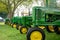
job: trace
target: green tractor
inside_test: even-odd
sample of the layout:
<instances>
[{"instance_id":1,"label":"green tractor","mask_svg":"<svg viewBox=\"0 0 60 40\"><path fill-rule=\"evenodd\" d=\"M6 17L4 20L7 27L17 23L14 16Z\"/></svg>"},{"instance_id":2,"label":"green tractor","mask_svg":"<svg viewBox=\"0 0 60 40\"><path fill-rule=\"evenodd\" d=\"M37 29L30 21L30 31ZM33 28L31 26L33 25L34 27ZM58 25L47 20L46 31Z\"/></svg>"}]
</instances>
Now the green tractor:
<instances>
[{"instance_id":1,"label":"green tractor","mask_svg":"<svg viewBox=\"0 0 60 40\"><path fill-rule=\"evenodd\" d=\"M33 26L28 30L28 32L27 32L27 40L45 40L45 33L44 33L43 29L39 28L38 26L44 26L47 27L47 29L48 31L52 31L52 32L55 31L57 34L60 34L60 27L59 26L60 26L60 10L59 9L55 9L55 8L49 8L49 7L33 7L33 9L32 9L32 24ZM51 28L51 30L50 29L48 30L48 28ZM52 9L52 10L51 10ZM52 27L52 28L51 27Z\"/></svg>"},{"instance_id":2,"label":"green tractor","mask_svg":"<svg viewBox=\"0 0 60 40\"><path fill-rule=\"evenodd\" d=\"M10 19L6 18L5 20L5 24L10 25Z\"/></svg>"},{"instance_id":3,"label":"green tractor","mask_svg":"<svg viewBox=\"0 0 60 40\"><path fill-rule=\"evenodd\" d=\"M20 17L14 17L12 18L11 19L11 25L13 28L17 28L16 27L18 24L18 22L17 22L19 18Z\"/></svg>"},{"instance_id":4,"label":"green tractor","mask_svg":"<svg viewBox=\"0 0 60 40\"><path fill-rule=\"evenodd\" d=\"M28 29L31 27L32 23L32 19L31 15L24 16L24 14L28 14L27 13L23 13L22 17L19 17L18 21L17 19L18 24L16 28L20 30L20 33L24 34L27 33Z\"/></svg>"},{"instance_id":5,"label":"green tractor","mask_svg":"<svg viewBox=\"0 0 60 40\"><path fill-rule=\"evenodd\" d=\"M28 29L31 28L32 22L32 17L30 16L23 16L21 19L22 25L20 29L20 32L23 33L27 33Z\"/></svg>"},{"instance_id":6,"label":"green tractor","mask_svg":"<svg viewBox=\"0 0 60 40\"><path fill-rule=\"evenodd\" d=\"M17 25L16 29L19 30L20 30L20 29L22 26L22 22L21 18L23 17L19 17L18 22L17 20Z\"/></svg>"},{"instance_id":7,"label":"green tractor","mask_svg":"<svg viewBox=\"0 0 60 40\"><path fill-rule=\"evenodd\" d=\"M36 6L32 8L32 17L31 15L32 19L32 26L29 30L28 28L27 36L27 40L45 40L45 34L43 30L44 29L39 28L39 26L44 26L47 30L49 32L57 32L55 33L60 34L60 10L58 9L57 9L55 5L56 5L55 2L56 4L56 0L46 0L46 4L45 2L46 6L47 7L40 7ZM52 4L51 5L51 3L52 3Z\"/></svg>"}]
</instances>

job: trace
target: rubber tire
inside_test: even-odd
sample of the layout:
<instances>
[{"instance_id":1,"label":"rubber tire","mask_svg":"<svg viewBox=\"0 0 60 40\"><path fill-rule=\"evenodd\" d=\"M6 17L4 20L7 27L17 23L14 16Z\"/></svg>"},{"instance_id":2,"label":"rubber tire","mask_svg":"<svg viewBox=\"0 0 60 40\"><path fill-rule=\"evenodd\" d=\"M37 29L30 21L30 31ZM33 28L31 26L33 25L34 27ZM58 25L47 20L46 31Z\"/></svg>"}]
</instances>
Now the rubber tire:
<instances>
[{"instance_id":1,"label":"rubber tire","mask_svg":"<svg viewBox=\"0 0 60 40\"><path fill-rule=\"evenodd\" d=\"M55 25L54 30L56 34L60 34L60 30L59 32L57 25L56 27Z\"/></svg>"},{"instance_id":2,"label":"rubber tire","mask_svg":"<svg viewBox=\"0 0 60 40\"><path fill-rule=\"evenodd\" d=\"M53 33L53 31L50 31L48 26L47 25L46 29L49 33Z\"/></svg>"},{"instance_id":3,"label":"rubber tire","mask_svg":"<svg viewBox=\"0 0 60 40\"><path fill-rule=\"evenodd\" d=\"M23 25L20 29L20 33L23 34L25 33L22 33L22 30L21 32L22 28L26 28L28 31L28 28L24 26ZM25 35L27 33L26 31Z\"/></svg>"},{"instance_id":4,"label":"rubber tire","mask_svg":"<svg viewBox=\"0 0 60 40\"><path fill-rule=\"evenodd\" d=\"M42 34L43 39L41 40L45 40L45 35L44 31L40 28L36 28L38 27L34 28L30 28L27 33L27 40L30 40L30 36L32 32L37 31L41 32Z\"/></svg>"},{"instance_id":5,"label":"rubber tire","mask_svg":"<svg viewBox=\"0 0 60 40\"><path fill-rule=\"evenodd\" d=\"M14 23L13 25L12 23L12 29L13 27Z\"/></svg>"},{"instance_id":6,"label":"rubber tire","mask_svg":"<svg viewBox=\"0 0 60 40\"><path fill-rule=\"evenodd\" d=\"M10 21L10 27L12 23Z\"/></svg>"},{"instance_id":7,"label":"rubber tire","mask_svg":"<svg viewBox=\"0 0 60 40\"><path fill-rule=\"evenodd\" d=\"M11 26L13 29L12 25L13 27L13 23L10 24L12 24Z\"/></svg>"},{"instance_id":8,"label":"rubber tire","mask_svg":"<svg viewBox=\"0 0 60 40\"><path fill-rule=\"evenodd\" d=\"M13 25L15 24L12 24L12 28L14 28ZM16 23L15 25L17 26Z\"/></svg>"},{"instance_id":9,"label":"rubber tire","mask_svg":"<svg viewBox=\"0 0 60 40\"><path fill-rule=\"evenodd\" d=\"M11 24L12 23L9 23L9 27Z\"/></svg>"},{"instance_id":10,"label":"rubber tire","mask_svg":"<svg viewBox=\"0 0 60 40\"><path fill-rule=\"evenodd\" d=\"M18 30L19 25L17 25L16 28Z\"/></svg>"}]
</instances>

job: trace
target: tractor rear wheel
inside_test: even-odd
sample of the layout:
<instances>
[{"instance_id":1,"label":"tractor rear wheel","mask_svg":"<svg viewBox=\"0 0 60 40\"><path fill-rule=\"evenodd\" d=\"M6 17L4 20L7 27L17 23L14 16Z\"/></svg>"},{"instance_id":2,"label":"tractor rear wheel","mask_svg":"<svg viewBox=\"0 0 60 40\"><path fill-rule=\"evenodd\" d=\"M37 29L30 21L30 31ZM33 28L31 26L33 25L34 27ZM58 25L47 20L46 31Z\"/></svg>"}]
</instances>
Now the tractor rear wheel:
<instances>
[{"instance_id":1,"label":"tractor rear wheel","mask_svg":"<svg viewBox=\"0 0 60 40\"><path fill-rule=\"evenodd\" d=\"M47 31L50 32L54 32L54 26L50 25L46 27Z\"/></svg>"},{"instance_id":2,"label":"tractor rear wheel","mask_svg":"<svg viewBox=\"0 0 60 40\"><path fill-rule=\"evenodd\" d=\"M60 27L59 26L55 26L57 27L54 27L54 32L55 30L56 34L60 34Z\"/></svg>"},{"instance_id":3,"label":"tractor rear wheel","mask_svg":"<svg viewBox=\"0 0 60 40\"><path fill-rule=\"evenodd\" d=\"M30 28L27 33L27 40L45 40L45 35L44 31L40 28L36 28L38 27L34 28Z\"/></svg>"},{"instance_id":4,"label":"tractor rear wheel","mask_svg":"<svg viewBox=\"0 0 60 40\"><path fill-rule=\"evenodd\" d=\"M23 26L21 27L20 28L20 33L25 34L27 33L28 29L28 28Z\"/></svg>"}]
</instances>

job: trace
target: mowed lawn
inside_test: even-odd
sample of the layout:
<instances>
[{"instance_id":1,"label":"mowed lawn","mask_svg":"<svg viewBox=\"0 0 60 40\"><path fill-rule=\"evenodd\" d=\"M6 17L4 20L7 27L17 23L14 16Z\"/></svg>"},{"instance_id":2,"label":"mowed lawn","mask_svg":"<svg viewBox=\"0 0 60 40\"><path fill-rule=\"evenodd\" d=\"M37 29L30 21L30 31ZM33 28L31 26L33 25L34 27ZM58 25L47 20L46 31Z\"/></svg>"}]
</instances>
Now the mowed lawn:
<instances>
[{"instance_id":1,"label":"mowed lawn","mask_svg":"<svg viewBox=\"0 0 60 40\"><path fill-rule=\"evenodd\" d=\"M15 28L10 27L12 26L4 25L0 25L0 40L26 40L26 34L22 34L19 32L20 31ZM46 39L44 40L60 40L60 35L58 35L55 33L48 33L45 29L44 31L46 35Z\"/></svg>"}]
</instances>

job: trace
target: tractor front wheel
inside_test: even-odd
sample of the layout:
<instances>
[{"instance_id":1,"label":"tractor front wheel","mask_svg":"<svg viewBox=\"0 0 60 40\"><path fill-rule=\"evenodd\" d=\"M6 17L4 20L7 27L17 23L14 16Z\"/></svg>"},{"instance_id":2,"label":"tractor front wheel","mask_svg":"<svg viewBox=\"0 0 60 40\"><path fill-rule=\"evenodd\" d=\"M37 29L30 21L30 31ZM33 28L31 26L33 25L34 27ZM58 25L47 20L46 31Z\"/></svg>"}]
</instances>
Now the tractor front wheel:
<instances>
[{"instance_id":1,"label":"tractor front wheel","mask_svg":"<svg viewBox=\"0 0 60 40\"><path fill-rule=\"evenodd\" d=\"M15 28L16 28L17 25L16 24L12 24L12 27Z\"/></svg>"},{"instance_id":2,"label":"tractor front wheel","mask_svg":"<svg viewBox=\"0 0 60 40\"><path fill-rule=\"evenodd\" d=\"M20 29L20 33L25 34L27 33L28 29L27 27L23 27L23 25Z\"/></svg>"},{"instance_id":3,"label":"tractor front wheel","mask_svg":"<svg viewBox=\"0 0 60 40\"><path fill-rule=\"evenodd\" d=\"M27 33L27 40L45 40L45 35L44 31L40 28L30 28Z\"/></svg>"},{"instance_id":4,"label":"tractor front wheel","mask_svg":"<svg viewBox=\"0 0 60 40\"><path fill-rule=\"evenodd\" d=\"M60 34L60 27L59 26L55 26L54 29L54 31L57 33L55 34Z\"/></svg>"}]
</instances>

